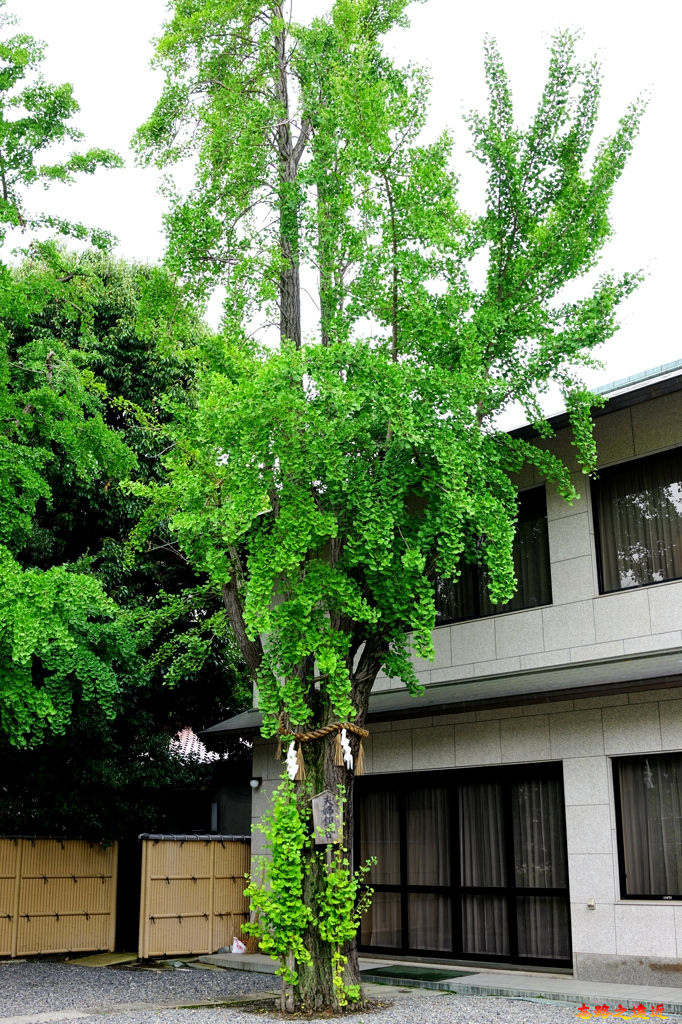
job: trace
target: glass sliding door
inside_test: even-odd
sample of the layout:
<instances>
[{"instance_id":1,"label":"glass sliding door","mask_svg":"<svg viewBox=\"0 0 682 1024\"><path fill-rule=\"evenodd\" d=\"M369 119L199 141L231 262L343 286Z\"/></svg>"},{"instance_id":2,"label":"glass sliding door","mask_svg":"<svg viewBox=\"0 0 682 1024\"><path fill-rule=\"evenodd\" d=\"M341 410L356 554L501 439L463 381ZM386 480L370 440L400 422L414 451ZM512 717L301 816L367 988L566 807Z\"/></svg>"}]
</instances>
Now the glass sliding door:
<instances>
[{"instance_id":1,"label":"glass sliding door","mask_svg":"<svg viewBox=\"0 0 682 1024\"><path fill-rule=\"evenodd\" d=\"M361 949L515 963L569 965L571 952L563 794L559 764L498 769L406 775L363 780L358 784L355 847L359 862L376 855L378 862L368 878L375 891L373 906L363 920L360 935Z\"/></svg>"}]
</instances>

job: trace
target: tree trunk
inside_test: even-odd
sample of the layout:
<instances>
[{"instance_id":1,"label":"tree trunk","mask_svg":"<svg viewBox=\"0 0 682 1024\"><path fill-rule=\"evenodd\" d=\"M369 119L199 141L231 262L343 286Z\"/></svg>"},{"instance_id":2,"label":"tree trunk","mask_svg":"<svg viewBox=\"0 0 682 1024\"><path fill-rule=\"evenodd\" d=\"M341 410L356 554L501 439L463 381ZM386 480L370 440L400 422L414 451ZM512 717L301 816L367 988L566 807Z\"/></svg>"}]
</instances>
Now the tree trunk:
<instances>
[{"instance_id":1,"label":"tree trunk","mask_svg":"<svg viewBox=\"0 0 682 1024\"><path fill-rule=\"evenodd\" d=\"M294 986L284 980L281 997L281 1008L282 1012L287 1012L291 1013L295 1012L296 1007L295 992ZM289 952L286 957L286 965L288 970L293 972L295 965L294 956L293 952Z\"/></svg>"},{"instance_id":2,"label":"tree trunk","mask_svg":"<svg viewBox=\"0 0 682 1024\"><path fill-rule=\"evenodd\" d=\"M296 1008L307 1012L338 1011L344 1007L333 981L332 948L330 944L322 940L316 927L310 926L304 937L305 947L311 955L311 963L297 967L299 980L295 993ZM353 824L353 791L354 771L334 764L336 745L336 738L334 734L321 740L303 743L307 785L314 795L327 790L344 798L343 845L350 852L352 848ZM316 846L312 843L303 851L304 863L304 883L303 900L309 906L318 906L325 884L326 866L323 845ZM360 985L360 979L356 945L354 941L341 950L347 958L343 979L345 985ZM351 744L356 765L358 740L351 735ZM348 1004L359 1008L365 1003L361 993L360 1002ZM299 788L303 800L306 787L302 783Z\"/></svg>"},{"instance_id":3,"label":"tree trunk","mask_svg":"<svg viewBox=\"0 0 682 1024\"><path fill-rule=\"evenodd\" d=\"M329 209L325 199L323 184L317 183L317 217L318 221L317 236L317 246L319 274L320 330L321 346L328 346L331 341L330 326L335 312L332 289L333 285L333 271L330 256L330 246L326 229L330 216Z\"/></svg>"},{"instance_id":4,"label":"tree trunk","mask_svg":"<svg viewBox=\"0 0 682 1024\"><path fill-rule=\"evenodd\" d=\"M294 145L289 117L288 64L286 22L275 38L274 44L277 57L277 75L275 83L275 92L282 109L282 117L276 129L280 179L279 214L280 223L279 238L283 262L279 280L280 324L280 337L291 341L300 349L302 339L301 324L299 251L300 219L300 196L297 180L297 169L301 154L299 147ZM275 7L274 16L284 20L282 3ZM304 126L301 131L301 140L305 143L307 130Z\"/></svg>"}]
</instances>

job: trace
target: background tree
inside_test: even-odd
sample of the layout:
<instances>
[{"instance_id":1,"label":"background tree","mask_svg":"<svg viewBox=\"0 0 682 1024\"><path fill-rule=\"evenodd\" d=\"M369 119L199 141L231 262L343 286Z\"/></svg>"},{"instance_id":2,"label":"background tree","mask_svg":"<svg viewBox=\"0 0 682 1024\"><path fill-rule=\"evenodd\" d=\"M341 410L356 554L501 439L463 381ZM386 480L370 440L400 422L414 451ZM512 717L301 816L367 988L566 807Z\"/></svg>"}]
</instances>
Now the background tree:
<instances>
[{"instance_id":1,"label":"background tree","mask_svg":"<svg viewBox=\"0 0 682 1024\"><path fill-rule=\"evenodd\" d=\"M63 344L30 339L16 346L11 327L28 321L43 299L15 278L4 263L0 269L0 562L0 727L13 743L25 743L28 737L38 738L49 728L60 730L68 719L74 689L109 709L117 686L117 671L134 671L135 652L125 625L97 581L62 564L41 572L21 561L39 503L48 503L52 494L44 473L58 460L70 465L73 477L83 481L123 478L133 466L134 456L102 420L100 394L91 376L81 373ZM85 227L25 212L24 192L37 182L71 181L76 173L92 173L99 165L118 166L121 158L103 149L74 154L59 162L39 163L45 150L57 143L81 138L70 122L78 108L68 85L48 86L37 71L43 54L41 45L26 34L6 35L12 19L0 11L2 70L0 77L0 242L4 241L8 227L34 228L49 225L66 234L87 235ZM104 245L101 232L94 239Z\"/></svg>"},{"instance_id":2,"label":"background tree","mask_svg":"<svg viewBox=\"0 0 682 1024\"><path fill-rule=\"evenodd\" d=\"M40 491L16 546L18 563L39 582L59 569L84 581L108 603L117 626L128 635L126 660L112 662L112 688L105 707L75 684L65 697L65 719L41 734L42 743L20 751L6 745L1 756L0 827L4 832L83 835L112 839L145 831L187 830L191 825L178 812L177 789L206 784L210 765L182 758L169 742L182 727L202 728L243 706L242 663L225 626L223 605L183 558L165 558L167 550L162 534L133 563L126 555L124 543L142 511L141 502L101 473L85 473L77 458L91 428L90 418L74 416L69 424L75 451L54 444L55 429L45 430L44 417L34 416L25 449L39 460L41 429L52 441L51 455L38 462L36 478ZM96 428L109 446L125 454L124 471L134 466L137 478L147 482L160 478L160 454L168 444L164 395L192 406L192 348L205 329L167 272L124 263L92 249L76 255L50 242L32 245L31 257L8 275L14 289L32 298L30 309L15 304L4 319L10 365L25 367L33 351L65 354L77 383L68 383L74 397L79 379L92 381L91 410L99 415ZM36 630L44 627L39 607L33 616ZM36 662L31 665L31 686L36 689ZM46 386L53 410L57 399ZM55 416L62 436L66 425Z\"/></svg>"},{"instance_id":3,"label":"background tree","mask_svg":"<svg viewBox=\"0 0 682 1024\"><path fill-rule=\"evenodd\" d=\"M170 524L180 551L220 588L237 642L259 690L264 735L291 740L321 726L364 725L371 687L380 669L418 691L411 655L431 657L435 579L457 578L463 561L484 566L493 602L509 600L515 585L511 550L517 514L516 471L529 462L569 500L576 496L566 466L539 444L510 437L495 426L500 413L518 402L544 438L552 432L539 404L542 393L557 385L567 404L579 460L586 473L595 465L589 408L596 402L579 380L595 346L615 332L615 307L637 284L637 276L605 277L574 302L564 297L563 286L593 268L610 230L607 207L634 139L642 109L636 102L589 159L600 90L599 69L576 62L573 37L562 33L553 42L545 91L527 129L515 127L508 81L494 41L485 43L489 112L470 117L474 153L488 174L486 210L482 217L468 218L457 208L448 137L421 144L426 82L421 71L396 68L381 50L381 35L404 20L406 0L335 0L330 13L303 29L289 22L278 0L177 0L156 51L167 78L163 96L136 138L143 158L164 167L192 155L196 162L195 184L186 196L169 184L168 261L201 294L220 281L227 289L222 343L207 348L195 415L179 417L172 427L174 446L166 457L168 484L146 489L152 503L138 534L142 546L156 517ZM341 1005L333 985L332 946L318 926L329 873L307 841L301 898L313 913L303 929L297 968L297 1004L312 1010ZM309 780L299 785L299 814L308 822L307 794L341 786L345 793L344 841L351 842L353 770L336 764L334 734L302 745ZM307 335L302 324L301 267L306 263L318 273L319 325ZM258 345L252 335L262 319L279 324L279 346ZM357 959L348 946L347 992L358 982ZM474 270L481 260L488 266L481 285Z\"/></svg>"},{"instance_id":4,"label":"background tree","mask_svg":"<svg viewBox=\"0 0 682 1024\"><path fill-rule=\"evenodd\" d=\"M164 445L162 397L166 391L192 403L191 347L205 328L168 273L117 262L99 252L69 253L53 242L29 242L39 228L91 241L104 250L111 241L107 233L26 209L32 186L74 181L76 175L123 164L108 150L92 149L56 159L64 144L83 138L71 121L79 109L69 85L50 85L39 75L44 46L25 33L8 34L14 20L0 11L2 71L0 81L0 243L13 226L28 235L25 261L18 269L0 263L0 635L0 728L14 746L46 745L21 753L4 748L5 776L0 812L10 830L89 832L112 837L129 827L138 828L153 780L188 778L188 766L175 763L168 748L169 735L191 722L198 728L238 705L240 668L229 638L224 635L222 606L184 559L165 560L166 540L160 533L136 566L124 557L125 538L141 512L139 501L118 486L133 471L144 481L155 478ZM20 802L21 786L45 794L41 803ZM158 699L164 685L177 684L174 701ZM102 802L99 786L109 785L109 800ZM204 685L194 687L200 670Z\"/></svg>"},{"instance_id":5,"label":"background tree","mask_svg":"<svg viewBox=\"0 0 682 1024\"><path fill-rule=\"evenodd\" d=\"M84 152L74 152L57 162L41 163L41 159L53 154L50 147L83 139L83 133L71 123L79 108L69 83L54 85L46 83L39 70L44 54L45 45L26 33L7 34L8 28L16 24L16 18L4 12L7 0L0 0L0 55L3 64L0 79L0 236L3 241L8 227L19 227L25 230L45 227L82 239L90 237L94 244L106 245L112 238L105 232L49 215L29 212L26 207L26 188L38 184L48 187L53 182L73 183L77 174L92 174L100 167L121 167L124 161L110 150L92 148Z\"/></svg>"}]
</instances>

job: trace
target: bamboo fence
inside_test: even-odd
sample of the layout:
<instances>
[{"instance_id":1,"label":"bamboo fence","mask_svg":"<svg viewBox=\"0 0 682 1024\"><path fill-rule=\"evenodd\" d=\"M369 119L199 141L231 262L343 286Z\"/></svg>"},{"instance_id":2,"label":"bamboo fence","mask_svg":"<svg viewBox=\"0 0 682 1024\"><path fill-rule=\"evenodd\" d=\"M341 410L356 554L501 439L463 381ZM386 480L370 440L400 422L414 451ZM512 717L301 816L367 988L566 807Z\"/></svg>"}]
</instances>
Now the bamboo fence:
<instances>
[{"instance_id":1,"label":"bamboo fence","mask_svg":"<svg viewBox=\"0 0 682 1024\"><path fill-rule=\"evenodd\" d=\"M15 957L26 955L83 951L113 950L115 945L117 858L117 843L107 847L83 840L11 837L0 839L0 955Z\"/></svg>"},{"instance_id":2,"label":"bamboo fence","mask_svg":"<svg viewBox=\"0 0 682 1024\"><path fill-rule=\"evenodd\" d=\"M172 836L143 834L139 939L138 954L140 958L211 953L231 943L234 936L241 937L241 925L248 919L248 902L243 896L250 857L250 838L245 836L198 835Z\"/></svg>"}]
</instances>

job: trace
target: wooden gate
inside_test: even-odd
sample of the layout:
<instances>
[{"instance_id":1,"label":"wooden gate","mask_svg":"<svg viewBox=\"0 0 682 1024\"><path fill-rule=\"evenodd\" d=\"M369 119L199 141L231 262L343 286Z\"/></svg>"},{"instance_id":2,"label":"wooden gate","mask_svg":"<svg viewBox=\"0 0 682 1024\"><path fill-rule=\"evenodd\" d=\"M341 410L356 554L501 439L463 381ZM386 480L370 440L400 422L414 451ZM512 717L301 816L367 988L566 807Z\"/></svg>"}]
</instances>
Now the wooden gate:
<instances>
[{"instance_id":1,"label":"wooden gate","mask_svg":"<svg viewBox=\"0 0 682 1024\"><path fill-rule=\"evenodd\" d=\"M43 838L0 838L0 955L11 956L83 951L113 950L115 942L117 843L107 847L89 841Z\"/></svg>"},{"instance_id":2,"label":"wooden gate","mask_svg":"<svg viewBox=\"0 0 682 1024\"><path fill-rule=\"evenodd\" d=\"M248 918L248 902L243 896L250 859L250 838L246 836L190 835L171 836L143 834L139 945L138 954L142 959L156 956L211 953L232 942L233 936L241 936L241 926Z\"/></svg>"}]
</instances>

